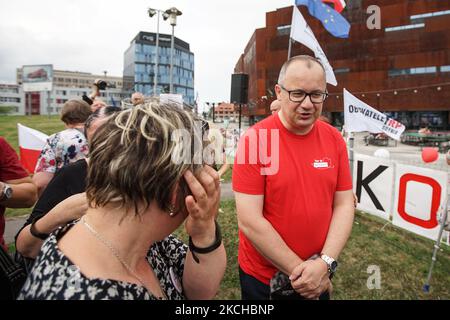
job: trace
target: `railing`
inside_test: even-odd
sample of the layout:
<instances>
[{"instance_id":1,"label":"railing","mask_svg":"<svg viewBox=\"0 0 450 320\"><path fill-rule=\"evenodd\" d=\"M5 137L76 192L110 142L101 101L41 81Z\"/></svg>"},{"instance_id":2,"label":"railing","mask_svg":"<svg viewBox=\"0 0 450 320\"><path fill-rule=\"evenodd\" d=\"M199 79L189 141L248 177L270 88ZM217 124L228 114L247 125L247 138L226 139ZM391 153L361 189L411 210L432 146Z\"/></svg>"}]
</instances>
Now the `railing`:
<instances>
[{"instance_id":1,"label":"railing","mask_svg":"<svg viewBox=\"0 0 450 320\"><path fill-rule=\"evenodd\" d=\"M440 132L426 133L408 132L404 133L401 138L401 142L405 144L424 147L435 147L439 148L439 152L447 152L450 148L450 132L446 131Z\"/></svg>"}]
</instances>

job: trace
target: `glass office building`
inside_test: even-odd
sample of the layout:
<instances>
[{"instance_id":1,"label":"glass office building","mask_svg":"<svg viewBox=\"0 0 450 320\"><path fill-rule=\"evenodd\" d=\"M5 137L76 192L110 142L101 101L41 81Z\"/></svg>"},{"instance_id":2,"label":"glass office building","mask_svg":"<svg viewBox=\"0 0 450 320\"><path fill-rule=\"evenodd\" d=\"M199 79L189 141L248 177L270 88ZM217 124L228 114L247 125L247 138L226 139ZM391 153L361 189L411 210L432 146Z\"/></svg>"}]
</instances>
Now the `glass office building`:
<instances>
[{"instance_id":1,"label":"glass office building","mask_svg":"<svg viewBox=\"0 0 450 320\"><path fill-rule=\"evenodd\" d=\"M154 91L154 80L156 57L156 33L140 32L131 42L130 46L126 51L124 55L124 71L123 75L124 89L129 92L142 92L147 96L158 95L162 93L169 93L170 83L171 38L171 35L163 34L159 34L159 48L158 75L156 93ZM189 44L175 37L174 43L173 74L173 84L174 94L182 94L185 104L194 105L194 55L190 50Z\"/></svg>"}]
</instances>

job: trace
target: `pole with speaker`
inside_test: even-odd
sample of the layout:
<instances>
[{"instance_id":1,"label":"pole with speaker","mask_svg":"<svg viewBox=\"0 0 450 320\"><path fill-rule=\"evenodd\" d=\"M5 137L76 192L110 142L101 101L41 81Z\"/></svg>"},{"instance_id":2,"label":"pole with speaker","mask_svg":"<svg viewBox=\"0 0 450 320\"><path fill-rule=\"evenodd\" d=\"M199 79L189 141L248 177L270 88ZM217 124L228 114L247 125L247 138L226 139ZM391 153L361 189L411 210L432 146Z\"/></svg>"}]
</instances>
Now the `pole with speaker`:
<instances>
[{"instance_id":1,"label":"pole with speaker","mask_svg":"<svg viewBox=\"0 0 450 320\"><path fill-rule=\"evenodd\" d=\"M241 134L241 124L242 104L248 104L248 78L249 80L248 74L240 73L238 74L232 74L231 88L231 92L230 103L239 105L239 134Z\"/></svg>"}]
</instances>

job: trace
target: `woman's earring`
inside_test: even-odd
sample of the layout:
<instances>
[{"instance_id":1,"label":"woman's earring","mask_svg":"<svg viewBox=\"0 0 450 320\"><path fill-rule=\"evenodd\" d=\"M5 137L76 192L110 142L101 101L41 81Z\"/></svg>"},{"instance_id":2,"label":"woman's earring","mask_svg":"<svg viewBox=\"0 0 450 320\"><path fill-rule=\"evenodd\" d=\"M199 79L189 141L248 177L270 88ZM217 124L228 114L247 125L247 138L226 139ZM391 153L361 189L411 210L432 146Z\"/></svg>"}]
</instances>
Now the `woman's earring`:
<instances>
[{"instance_id":1,"label":"woman's earring","mask_svg":"<svg viewBox=\"0 0 450 320\"><path fill-rule=\"evenodd\" d=\"M174 207L175 206L171 205L169 207L169 216L173 217L175 215L174 211Z\"/></svg>"}]
</instances>

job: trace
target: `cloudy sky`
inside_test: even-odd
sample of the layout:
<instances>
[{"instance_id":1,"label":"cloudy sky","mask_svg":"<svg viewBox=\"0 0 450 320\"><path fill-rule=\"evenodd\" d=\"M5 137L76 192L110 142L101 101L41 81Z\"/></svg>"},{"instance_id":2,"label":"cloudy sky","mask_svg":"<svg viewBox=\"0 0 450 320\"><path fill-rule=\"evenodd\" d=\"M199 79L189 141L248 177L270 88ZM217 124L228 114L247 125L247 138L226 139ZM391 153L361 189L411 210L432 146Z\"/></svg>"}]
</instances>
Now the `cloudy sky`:
<instances>
[{"instance_id":1,"label":"cloudy sky","mask_svg":"<svg viewBox=\"0 0 450 320\"><path fill-rule=\"evenodd\" d=\"M195 89L199 94L200 101L229 101L231 77L235 64L255 29L265 26L265 12L292 5L295 0L229 0L225 1L209 0L94 0L20 0L8 1L2 0L0 6L0 81L15 82L15 68L29 64L53 64L55 69L88 72L101 75L105 69L109 75L122 76L123 66L123 55L133 37L140 31L156 32L156 17L150 19L147 14L147 9L151 7L165 10L174 6L183 12L175 29L175 35L189 43L195 55ZM171 30L169 23L161 19L160 32L170 34Z\"/></svg>"}]
</instances>

